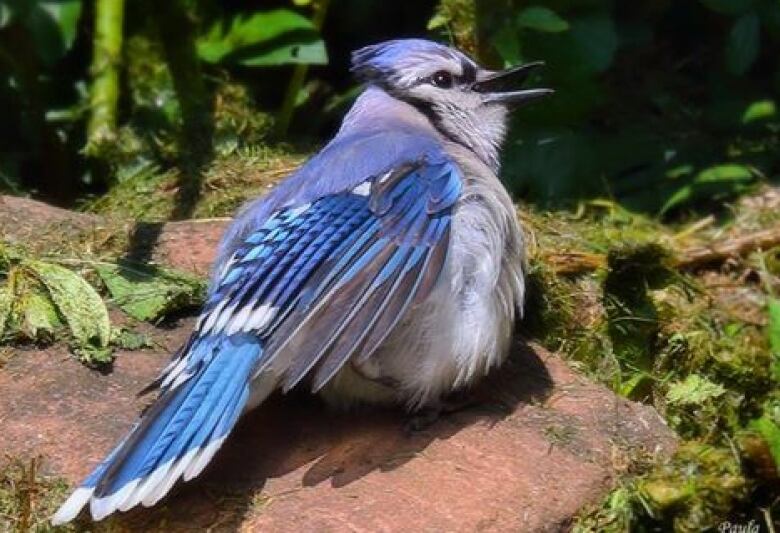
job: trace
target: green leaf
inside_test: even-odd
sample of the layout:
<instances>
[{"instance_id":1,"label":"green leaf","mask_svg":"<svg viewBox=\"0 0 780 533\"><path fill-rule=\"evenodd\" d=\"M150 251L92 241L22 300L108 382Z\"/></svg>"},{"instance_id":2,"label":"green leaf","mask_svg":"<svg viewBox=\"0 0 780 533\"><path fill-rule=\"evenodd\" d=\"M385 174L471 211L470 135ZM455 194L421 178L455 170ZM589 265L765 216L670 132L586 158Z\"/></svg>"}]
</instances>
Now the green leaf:
<instances>
[{"instance_id":1,"label":"green leaf","mask_svg":"<svg viewBox=\"0 0 780 533\"><path fill-rule=\"evenodd\" d=\"M279 45L270 50L249 50L236 55L236 61L242 65L251 66L270 66L288 64L327 64L328 60L323 41L317 37L308 42L300 41Z\"/></svg>"},{"instance_id":2,"label":"green leaf","mask_svg":"<svg viewBox=\"0 0 780 533\"><path fill-rule=\"evenodd\" d=\"M572 21L570 31L576 47L587 67L596 72L601 72L607 69L611 64L619 42L613 19L607 15L596 15L578 19Z\"/></svg>"},{"instance_id":3,"label":"green leaf","mask_svg":"<svg viewBox=\"0 0 780 533\"><path fill-rule=\"evenodd\" d=\"M673 209L690 201L694 196L694 187L691 185L685 185L673 193L666 201L658 214L663 215Z\"/></svg>"},{"instance_id":4,"label":"green leaf","mask_svg":"<svg viewBox=\"0 0 780 533\"><path fill-rule=\"evenodd\" d=\"M8 271L7 283L3 289L2 306L6 308L4 315L2 331L7 335L31 340L49 341L53 339L56 330L62 325L55 307L51 300L45 287L29 269L24 263L14 266Z\"/></svg>"},{"instance_id":5,"label":"green leaf","mask_svg":"<svg viewBox=\"0 0 780 533\"><path fill-rule=\"evenodd\" d=\"M324 45L311 21L293 11L281 9L255 13L250 16L239 15L232 18L229 23L221 22L216 23L197 41L197 53L202 60L211 63L236 63L253 66L291 64L327 64L327 56Z\"/></svg>"},{"instance_id":6,"label":"green leaf","mask_svg":"<svg viewBox=\"0 0 780 533\"><path fill-rule=\"evenodd\" d=\"M707 168L699 172L690 182L676 190L666 201L660 211L661 215L688 202L707 197L715 197L742 192L755 178L753 171L745 165L733 164L723 164Z\"/></svg>"},{"instance_id":7,"label":"green leaf","mask_svg":"<svg viewBox=\"0 0 780 533\"><path fill-rule=\"evenodd\" d=\"M5 330L5 326L8 320L11 310L11 306L12 300L8 285L0 286L0 339L1 341Z\"/></svg>"},{"instance_id":8,"label":"green leaf","mask_svg":"<svg viewBox=\"0 0 780 533\"><path fill-rule=\"evenodd\" d=\"M38 278L48 291L55 306L66 322L78 347L87 347L104 348L108 346L110 335L110 323L107 309L101 298L93 288L82 277L59 265L38 261L31 261L26 265Z\"/></svg>"},{"instance_id":9,"label":"green leaf","mask_svg":"<svg viewBox=\"0 0 780 533\"><path fill-rule=\"evenodd\" d=\"M569 24L551 9L539 6L531 6L522 10L517 16L516 23L520 28L526 28L541 32L556 33L565 31L569 29Z\"/></svg>"},{"instance_id":10,"label":"green leaf","mask_svg":"<svg viewBox=\"0 0 780 533\"><path fill-rule=\"evenodd\" d=\"M637 372L631 376L628 380L623 381L619 386L617 392L624 397L639 400L647 392L648 388L652 381L652 376L645 372Z\"/></svg>"},{"instance_id":11,"label":"green leaf","mask_svg":"<svg viewBox=\"0 0 780 533\"><path fill-rule=\"evenodd\" d=\"M769 337L770 349L776 354L780 355L780 299L774 298L770 298L768 303L769 319Z\"/></svg>"},{"instance_id":12,"label":"green leaf","mask_svg":"<svg viewBox=\"0 0 780 533\"><path fill-rule=\"evenodd\" d=\"M760 434L767 443L776 466L780 467L780 428L774 421L766 411L762 417L753 420L748 424L748 428L753 430Z\"/></svg>"},{"instance_id":13,"label":"green leaf","mask_svg":"<svg viewBox=\"0 0 780 533\"><path fill-rule=\"evenodd\" d=\"M752 66L756 59L759 51L760 31L759 18L756 13L752 12L742 16L736 20L730 32L725 52L725 57L727 70L732 74L737 75L742 75Z\"/></svg>"},{"instance_id":14,"label":"green leaf","mask_svg":"<svg viewBox=\"0 0 780 533\"><path fill-rule=\"evenodd\" d=\"M26 280L24 290L17 294L19 310L18 329L26 338L33 340L53 340L56 329L62 325L54 305L44 288L34 280Z\"/></svg>"},{"instance_id":15,"label":"green leaf","mask_svg":"<svg viewBox=\"0 0 780 533\"><path fill-rule=\"evenodd\" d=\"M0 0L0 27L3 27L13 21L23 21L29 12L31 8L35 7L35 2L30 2L30 0Z\"/></svg>"},{"instance_id":16,"label":"green leaf","mask_svg":"<svg viewBox=\"0 0 780 533\"><path fill-rule=\"evenodd\" d=\"M753 0L700 0L700 2L708 8L722 14L733 15L742 14L753 6Z\"/></svg>"},{"instance_id":17,"label":"green leaf","mask_svg":"<svg viewBox=\"0 0 780 533\"><path fill-rule=\"evenodd\" d=\"M13 18L13 14L10 7L6 5L0 0L0 29L3 28L9 24Z\"/></svg>"},{"instance_id":18,"label":"green leaf","mask_svg":"<svg viewBox=\"0 0 780 533\"><path fill-rule=\"evenodd\" d=\"M753 171L748 166L737 164L723 164L707 168L699 173L695 178L695 182L700 184L709 183L732 182L745 182L752 181L754 177Z\"/></svg>"},{"instance_id":19,"label":"green leaf","mask_svg":"<svg viewBox=\"0 0 780 533\"><path fill-rule=\"evenodd\" d=\"M74 354L78 357L80 361L89 365L104 365L110 363L113 359L113 349L110 347L100 347L89 344L77 344L71 347Z\"/></svg>"},{"instance_id":20,"label":"green leaf","mask_svg":"<svg viewBox=\"0 0 780 533\"><path fill-rule=\"evenodd\" d=\"M129 315L137 320L154 321L175 311L200 305L205 295L205 283L199 279L172 271L141 266L101 264L95 267L97 272L105 283L116 304Z\"/></svg>"},{"instance_id":21,"label":"green leaf","mask_svg":"<svg viewBox=\"0 0 780 533\"><path fill-rule=\"evenodd\" d=\"M65 50L69 50L75 41L77 30L78 21L81 13L82 5L82 0L50 0L48 1L40 1L39 6L44 11L57 23Z\"/></svg>"},{"instance_id":22,"label":"green leaf","mask_svg":"<svg viewBox=\"0 0 780 533\"><path fill-rule=\"evenodd\" d=\"M122 328L112 331L111 345L112 345L125 350L138 350L144 348L148 348L153 346L151 339L146 334L131 329Z\"/></svg>"},{"instance_id":23,"label":"green leaf","mask_svg":"<svg viewBox=\"0 0 780 533\"><path fill-rule=\"evenodd\" d=\"M78 21L81 11L81 0L50 0L35 2L23 15L23 25L30 33L35 43L37 51L44 63L51 64L61 58L71 47L75 39Z\"/></svg>"},{"instance_id":24,"label":"green leaf","mask_svg":"<svg viewBox=\"0 0 780 533\"><path fill-rule=\"evenodd\" d=\"M665 172L665 176L670 179L675 179L692 174L695 169L693 165L688 164L684 164L671 168Z\"/></svg>"},{"instance_id":25,"label":"green leaf","mask_svg":"<svg viewBox=\"0 0 780 533\"><path fill-rule=\"evenodd\" d=\"M768 99L751 102L743 114L741 120L742 124L748 124L750 123L774 118L777 114L776 106L774 101Z\"/></svg>"},{"instance_id":26,"label":"green leaf","mask_svg":"<svg viewBox=\"0 0 780 533\"><path fill-rule=\"evenodd\" d=\"M768 299L768 334L770 350L772 355L771 364L771 376L776 383L780 383L780 299L772 297Z\"/></svg>"},{"instance_id":27,"label":"green leaf","mask_svg":"<svg viewBox=\"0 0 780 533\"><path fill-rule=\"evenodd\" d=\"M521 63L521 54L519 36L515 30L510 25L505 25L492 36L492 43L494 47L503 61L505 66L512 66Z\"/></svg>"},{"instance_id":28,"label":"green leaf","mask_svg":"<svg viewBox=\"0 0 780 533\"><path fill-rule=\"evenodd\" d=\"M440 12L435 14L428 22L426 28L429 30L434 30L446 26L451 20L449 16Z\"/></svg>"},{"instance_id":29,"label":"green leaf","mask_svg":"<svg viewBox=\"0 0 780 533\"><path fill-rule=\"evenodd\" d=\"M673 383L669 388L666 395L668 403L675 405L698 405L715 398L722 396L726 391L723 386L697 374L690 374L684 381Z\"/></svg>"}]
</instances>

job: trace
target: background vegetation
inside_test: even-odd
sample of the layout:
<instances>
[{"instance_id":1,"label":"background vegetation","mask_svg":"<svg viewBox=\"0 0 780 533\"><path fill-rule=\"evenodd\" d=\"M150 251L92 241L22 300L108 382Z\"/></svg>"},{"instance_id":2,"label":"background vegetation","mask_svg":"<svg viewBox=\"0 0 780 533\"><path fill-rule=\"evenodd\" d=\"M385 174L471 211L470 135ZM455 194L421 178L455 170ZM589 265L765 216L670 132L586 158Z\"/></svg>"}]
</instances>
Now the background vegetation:
<instances>
[{"instance_id":1,"label":"background vegetation","mask_svg":"<svg viewBox=\"0 0 780 533\"><path fill-rule=\"evenodd\" d=\"M780 85L780 4L774 0L642 0L630 3L601 0L556 0L536 3L506 0L455 0L388 3L379 1L273 0L242 2L187 0L153 4L149 1L3 0L0 4L0 105L4 118L0 127L0 188L29 193L66 205L96 196L154 166L156 172L184 166L182 201L198 194L198 173L214 156L272 141L316 146L329 136L357 89L347 73L349 50L386 38L427 35L455 43L493 68L542 57L548 64L542 81L558 90L554 99L518 114L506 155L504 178L517 196L547 206L567 205L581 198L609 195L632 208L655 214L673 214L745 191L754 181L777 176L779 120L774 99Z\"/></svg>"},{"instance_id":2,"label":"background vegetation","mask_svg":"<svg viewBox=\"0 0 780 533\"><path fill-rule=\"evenodd\" d=\"M555 97L516 114L505 152L503 179L524 208L521 215L532 237L531 297L523 333L566 355L573 364L622 395L655 405L684 441L679 452L667 462L633 456L617 489L599 506L585 511L575 526L584 531L669 529L696 531L728 519L771 524L778 511L780 440L780 247L753 246L741 261L693 260L714 242L736 242L761 232L780 231L780 196L770 185L780 179L780 3L776 0L538 0L423 0L403 3L374 0L166 0L0 0L0 191L119 218L147 221L230 215L240 202L263 192L329 138L359 89L348 74L349 51L363 45L400 36L427 36L455 44L486 65L497 68L543 58L548 66L533 83L556 88ZM0 245L0 333L12 342L51 340L63 329L75 353L90 365L110 360L112 347L137 341L112 329L101 306L92 304L89 311L67 308L70 300L97 302L100 292L138 320L156 320L203 297L200 281L115 260L123 254L74 242L66 259L48 249L20 250ZM131 246L133 235L104 241ZM0 497L4 487L13 474L0 474Z\"/></svg>"}]
</instances>

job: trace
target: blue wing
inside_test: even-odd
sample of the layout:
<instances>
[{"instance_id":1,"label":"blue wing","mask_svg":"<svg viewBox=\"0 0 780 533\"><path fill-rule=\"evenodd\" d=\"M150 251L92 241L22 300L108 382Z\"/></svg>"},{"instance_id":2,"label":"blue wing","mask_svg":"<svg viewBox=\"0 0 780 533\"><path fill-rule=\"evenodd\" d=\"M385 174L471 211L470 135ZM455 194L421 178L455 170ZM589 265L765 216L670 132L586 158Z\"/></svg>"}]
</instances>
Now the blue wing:
<instances>
[{"instance_id":1,"label":"blue wing","mask_svg":"<svg viewBox=\"0 0 780 533\"><path fill-rule=\"evenodd\" d=\"M198 328L198 335L252 333L263 340L264 348L254 371L255 376L271 366L282 379L282 387L285 392L308 376L316 392L354 355L368 359L411 305L425 297L437 281L446 256L452 210L463 186L459 172L451 162L433 164L419 163L401 166L342 193L330 195L308 204L278 211L258 230L248 236L226 264L204 309ZM173 374L166 376L165 386L177 378Z\"/></svg>"},{"instance_id":2,"label":"blue wing","mask_svg":"<svg viewBox=\"0 0 780 533\"><path fill-rule=\"evenodd\" d=\"M326 384L350 358L368 359L411 305L424 299L438 281L446 258L453 207L462 189L462 178L452 162L427 163L420 161L397 167L346 190L303 204L279 209L245 237L215 279L194 334L157 380L162 395L130 434L65 503L55 517L57 523L71 520L88 501L95 519L141 504L154 505L179 478L190 479L203 469L232 428L246 404L252 379L270 368L285 392L306 378L316 391Z\"/></svg>"}]
</instances>

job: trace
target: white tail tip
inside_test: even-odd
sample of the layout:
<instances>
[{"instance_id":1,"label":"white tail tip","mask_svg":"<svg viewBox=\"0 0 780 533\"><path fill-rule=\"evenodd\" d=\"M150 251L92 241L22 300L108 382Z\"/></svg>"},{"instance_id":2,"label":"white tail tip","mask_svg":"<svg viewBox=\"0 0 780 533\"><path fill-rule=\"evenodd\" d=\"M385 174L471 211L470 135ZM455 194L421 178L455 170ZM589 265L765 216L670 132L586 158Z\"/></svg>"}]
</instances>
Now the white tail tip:
<instances>
[{"instance_id":1,"label":"white tail tip","mask_svg":"<svg viewBox=\"0 0 780 533\"><path fill-rule=\"evenodd\" d=\"M80 487L73 492L69 498L65 501L54 515L51 520L52 525L57 526L70 522L77 516L90 499L94 491L94 487Z\"/></svg>"}]
</instances>

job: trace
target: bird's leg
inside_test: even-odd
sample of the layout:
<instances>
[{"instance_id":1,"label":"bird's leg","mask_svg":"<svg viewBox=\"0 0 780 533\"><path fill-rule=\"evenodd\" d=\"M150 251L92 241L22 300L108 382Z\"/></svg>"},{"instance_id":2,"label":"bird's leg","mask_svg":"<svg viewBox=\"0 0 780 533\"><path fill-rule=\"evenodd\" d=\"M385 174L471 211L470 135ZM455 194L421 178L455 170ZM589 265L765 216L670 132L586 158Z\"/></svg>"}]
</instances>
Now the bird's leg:
<instances>
[{"instance_id":1,"label":"bird's leg","mask_svg":"<svg viewBox=\"0 0 780 533\"><path fill-rule=\"evenodd\" d=\"M442 415L447 415L459 412L470 408L477 405L478 401L473 395L470 390L462 389L450 394L430 404L423 407L414 413L407 421L405 425L405 430L410 433L425 430L439 420Z\"/></svg>"},{"instance_id":2,"label":"bird's leg","mask_svg":"<svg viewBox=\"0 0 780 533\"><path fill-rule=\"evenodd\" d=\"M446 396L441 401L443 407L442 412L446 414L450 414L465 410L480 404L478 398L474 395L472 390L468 389L459 389Z\"/></svg>"},{"instance_id":3,"label":"bird's leg","mask_svg":"<svg viewBox=\"0 0 780 533\"><path fill-rule=\"evenodd\" d=\"M409 417L404 425L404 431L409 434L425 430L434 424L440 417L442 413L441 405L428 405L416 411Z\"/></svg>"}]
</instances>

